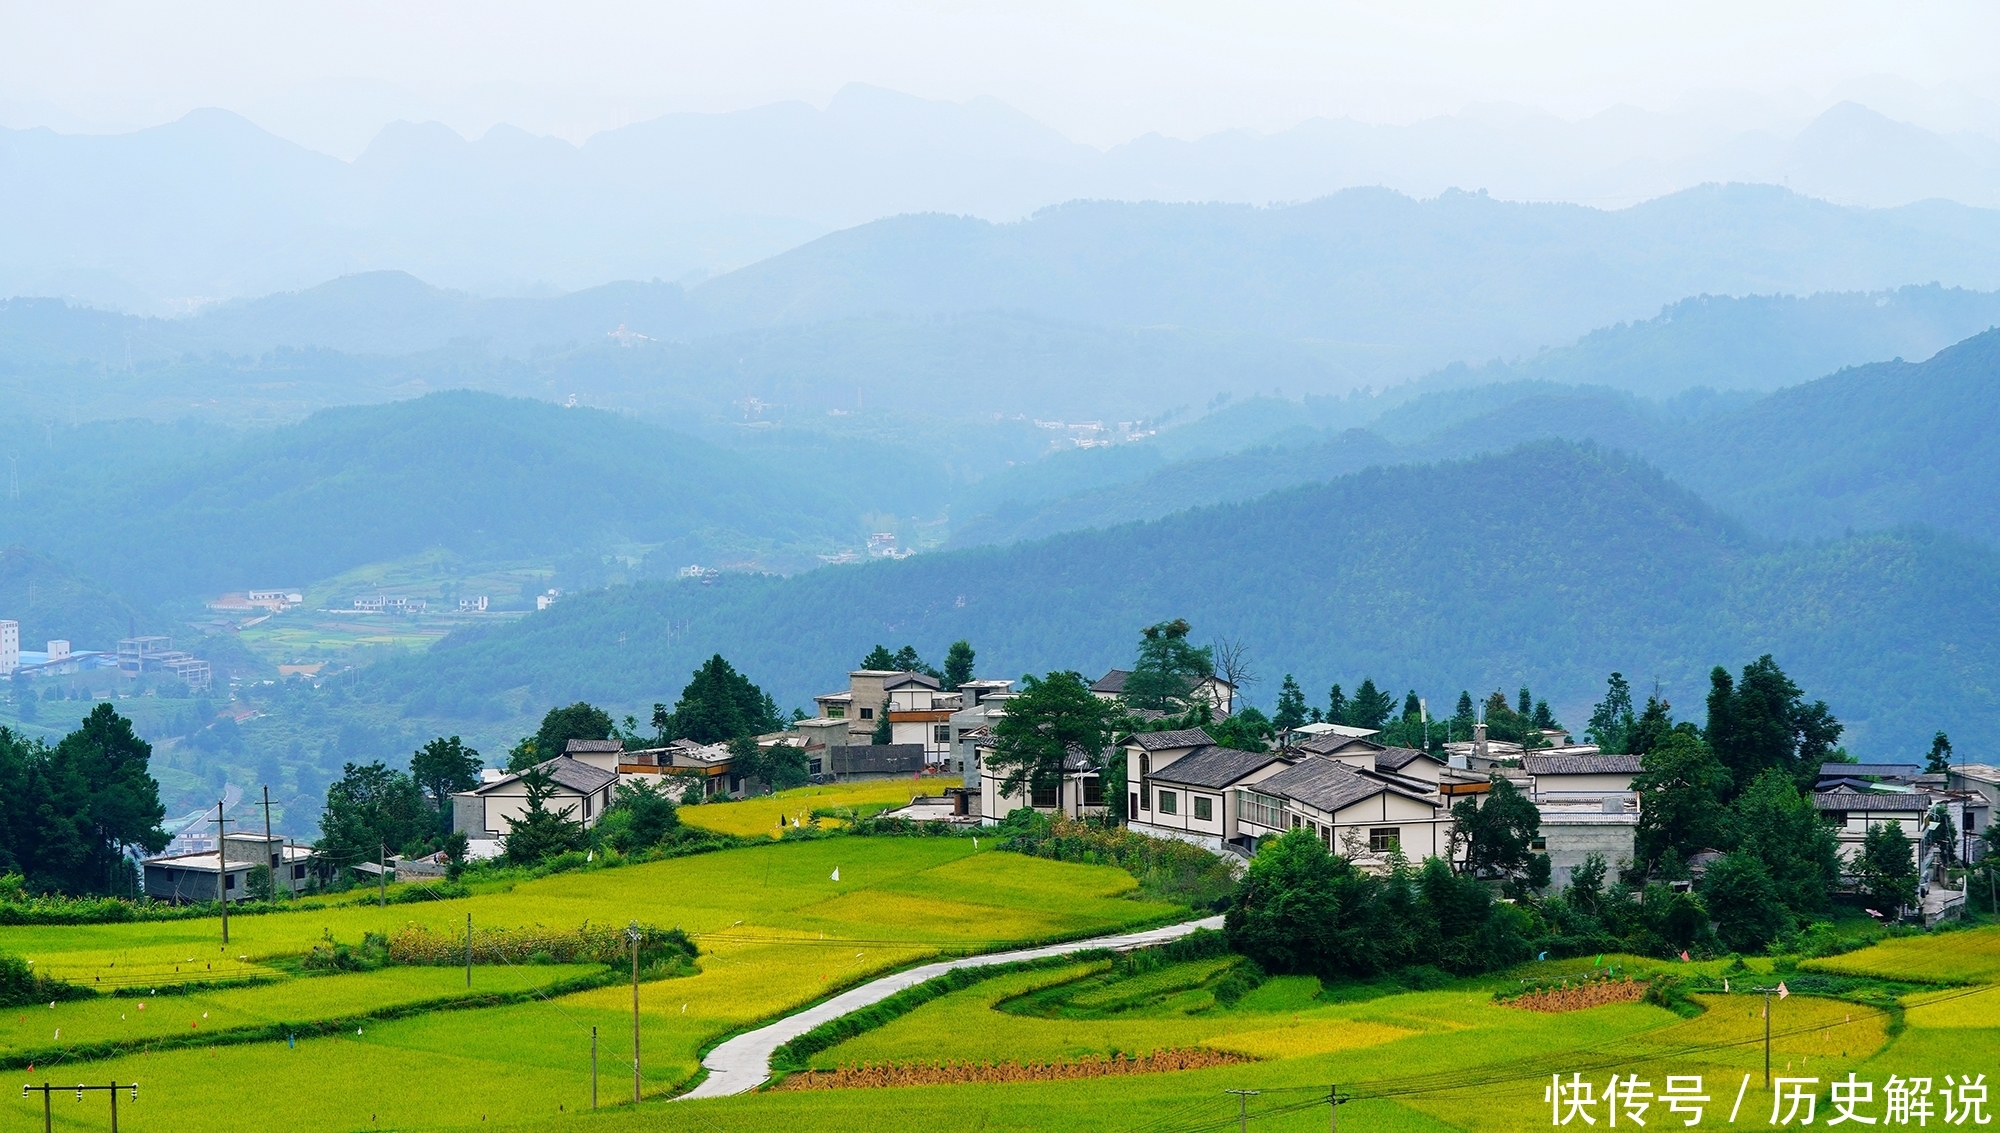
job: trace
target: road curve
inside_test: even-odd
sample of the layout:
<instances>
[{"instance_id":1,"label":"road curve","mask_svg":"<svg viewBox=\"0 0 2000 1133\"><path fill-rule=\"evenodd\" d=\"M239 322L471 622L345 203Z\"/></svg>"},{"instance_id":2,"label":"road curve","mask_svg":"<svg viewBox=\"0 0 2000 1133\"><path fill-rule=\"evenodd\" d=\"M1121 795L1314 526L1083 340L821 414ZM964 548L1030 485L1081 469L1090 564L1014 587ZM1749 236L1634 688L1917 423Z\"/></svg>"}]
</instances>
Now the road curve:
<instances>
[{"instance_id":1,"label":"road curve","mask_svg":"<svg viewBox=\"0 0 2000 1133\"><path fill-rule=\"evenodd\" d=\"M1200 929L1220 929L1223 918L1218 916L1148 930L1026 949L978 955L927 964L873 980L805 1010L719 1043L702 1061L708 1076L697 1086L677 1099L724 1097L755 1090L770 1077L770 1061L777 1048L825 1023L954 969L972 968L1054 957L1089 950L1124 951L1170 941Z\"/></svg>"}]
</instances>

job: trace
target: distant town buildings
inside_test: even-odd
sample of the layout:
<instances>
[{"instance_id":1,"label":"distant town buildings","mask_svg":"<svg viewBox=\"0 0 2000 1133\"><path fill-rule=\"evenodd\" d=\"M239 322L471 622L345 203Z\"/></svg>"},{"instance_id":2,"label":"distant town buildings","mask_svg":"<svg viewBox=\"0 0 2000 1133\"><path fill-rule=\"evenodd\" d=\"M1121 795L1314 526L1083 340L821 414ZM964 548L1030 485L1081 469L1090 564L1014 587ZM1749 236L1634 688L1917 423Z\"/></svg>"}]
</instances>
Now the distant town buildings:
<instances>
[{"instance_id":1,"label":"distant town buildings","mask_svg":"<svg viewBox=\"0 0 2000 1133\"><path fill-rule=\"evenodd\" d=\"M206 689L212 684L212 677L209 663L185 651L174 649L172 637L164 635L149 635L122 639L118 642L115 656L118 669L123 675L136 676L151 672L170 672L194 689Z\"/></svg>"},{"instance_id":2,"label":"distant town buildings","mask_svg":"<svg viewBox=\"0 0 2000 1133\"><path fill-rule=\"evenodd\" d=\"M484 612L488 609L489 599L485 594L472 597L463 597L458 600L458 607L461 612Z\"/></svg>"},{"instance_id":3,"label":"distant town buildings","mask_svg":"<svg viewBox=\"0 0 2000 1133\"><path fill-rule=\"evenodd\" d=\"M0 622L0 676L10 676L20 665L20 629L18 621L6 620Z\"/></svg>"}]
</instances>

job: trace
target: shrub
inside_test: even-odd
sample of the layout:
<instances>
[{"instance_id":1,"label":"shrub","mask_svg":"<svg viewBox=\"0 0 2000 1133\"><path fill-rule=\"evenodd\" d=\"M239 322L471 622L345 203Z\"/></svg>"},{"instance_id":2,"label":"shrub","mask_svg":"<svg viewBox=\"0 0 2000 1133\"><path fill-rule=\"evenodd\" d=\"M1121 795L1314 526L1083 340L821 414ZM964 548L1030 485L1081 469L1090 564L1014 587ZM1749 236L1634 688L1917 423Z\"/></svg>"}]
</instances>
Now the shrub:
<instances>
[{"instance_id":1,"label":"shrub","mask_svg":"<svg viewBox=\"0 0 2000 1133\"><path fill-rule=\"evenodd\" d=\"M1229 862L1197 846L1174 839L1153 838L1122 827L1046 816L1022 807L1001 823L1002 849L1055 860L1082 863L1092 854L1098 862L1115 865L1133 875L1147 896L1200 909L1225 909L1238 884Z\"/></svg>"},{"instance_id":2,"label":"shrub","mask_svg":"<svg viewBox=\"0 0 2000 1133\"><path fill-rule=\"evenodd\" d=\"M472 935L473 960L478 963L513 962L628 964L629 944L625 927L587 924L571 929L552 929L541 926L513 929L477 928ZM460 934L436 932L424 926L410 924L387 941L387 955L396 963L430 965L458 965L465 961L466 938ZM640 960L643 968L680 967L692 962L698 950L682 930L640 925Z\"/></svg>"}]
</instances>

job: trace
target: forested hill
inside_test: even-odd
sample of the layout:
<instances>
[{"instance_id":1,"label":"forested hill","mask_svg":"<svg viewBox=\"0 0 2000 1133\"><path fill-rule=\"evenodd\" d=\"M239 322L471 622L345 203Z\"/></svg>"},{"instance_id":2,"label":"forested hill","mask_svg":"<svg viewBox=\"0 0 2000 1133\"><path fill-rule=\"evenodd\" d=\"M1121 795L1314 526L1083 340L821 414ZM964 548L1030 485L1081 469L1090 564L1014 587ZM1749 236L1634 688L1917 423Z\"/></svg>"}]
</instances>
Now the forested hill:
<instances>
[{"instance_id":1,"label":"forested hill","mask_svg":"<svg viewBox=\"0 0 2000 1133\"><path fill-rule=\"evenodd\" d=\"M1802 539L1918 521L2000 546L2000 456L1987 441L2000 427L2000 331L1987 331L1919 363L1892 361L1852 368L1714 412L1654 403L1611 390L1522 382L1426 396L1386 414L1369 427L1302 443L1209 456L1131 473L1130 478L1059 498L1008 499L999 484L986 490L988 515L960 517L953 538L957 544L1002 543L1068 530L1162 516L1189 506L1250 498L1275 488L1344 474L1375 464L1424 461L1502 450L1534 438L1587 441L1643 456L1711 503L1763 535ZM1104 459L1087 452L1078 463ZM1392 446L1381 433L1406 441Z\"/></svg>"},{"instance_id":2,"label":"forested hill","mask_svg":"<svg viewBox=\"0 0 2000 1133\"><path fill-rule=\"evenodd\" d=\"M492 715L509 689L545 705L585 698L635 706L672 698L698 661L719 650L789 707L830 686L874 643L913 644L929 656L961 636L979 647L981 674L1010 676L1062 666L1095 673L1130 659L1139 626L1181 615L1203 636L1241 638L1265 684L1251 694L1268 700L1285 671L1312 689L1366 675L1443 703L1460 691L1531 686L1576 718L1615 668L1692 709L1713 663L1739 664L1767 651L1849 723L1856 753L1901 754L1937 729L1970 728L2000 708L2000 560L1979 546L1913 529L1788 548L1760 544L1647 465L1590 448L1546 442L1464 462L1372 470L1231 505L1001 549L978 549L778 578L726 576L709 585L649 583L585 594L510 627L455 634L426 656L370 669L363 680L411 714L452 721Z\"/></svg>"},{"instance_id":3,"label":"forested hill","mask_svg":"<svg viewBox=\"0 0 2000 1133\"><path fill-rule=\"evenodd\" d=\"M157 447L144 462L109 459L116 447L43 473L32 460L23 465L20 498L0 501L0 545L20 544L70 563L121 593L147 603L259 586L301 586L354 567L439 548L486 562L601 552L622 543L652 546L668 561L731 561L814 544L848 545L861 534L852 501L822 496L818 484L775 473L755 458L601 411L456 391L385 405L326 410L296 425L234 438L203 436L189 455Z\"/></svg>"}]
</instances>

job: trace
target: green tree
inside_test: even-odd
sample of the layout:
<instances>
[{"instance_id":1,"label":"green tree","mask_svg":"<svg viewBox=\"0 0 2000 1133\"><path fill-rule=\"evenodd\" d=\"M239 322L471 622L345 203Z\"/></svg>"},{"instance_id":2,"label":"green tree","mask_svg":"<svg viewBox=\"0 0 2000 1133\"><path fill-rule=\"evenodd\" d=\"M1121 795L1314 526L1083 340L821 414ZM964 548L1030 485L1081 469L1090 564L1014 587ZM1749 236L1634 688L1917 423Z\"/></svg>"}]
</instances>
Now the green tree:
<instances>
[{"instance_id":1,"label":"green tree","mask_svg":"<svg viewBox=\"0 0 2000 1133\"><path fill-rule=\"evenodd\" d=\"M1536 700L1531 717L1532 727L1538 731L1543 729L1562 730L1560 722L1554 717L1550 706L1546 700Z\"/></svg>"},{"instance_id":2,"label":"green tree","mask_svg":"<svg viewBox=\"0 0 2000 1133\"><path fill-rule=\"evenodd\" d=\"M1608 679L1606 697L1594 706L1584 736L1607 754L1624 754L1627 750L1626 743L1636 723L1634 708L1629 682L1621 673L1613 672Z\"/></svg>"},{"instance_id":3,"label":"green tree","mask_svg":"<svg viewBox=\"0 0 2000 1133\"><path fill-rule=\"evenodd\" d=\"M321 836L315 847L335 868L350 872L358 863L378 861L384 846L392 853L427 851L437 831L436 815L421 788L412 777L376 761L364 765L344 764L342 777L329 786L319 823Z\"/></svg>"},{"instance_id":4,"label":"green tree","mask_svg":"<svg viewBox=\"0 0 2000 1133\"><path fill-rule=\"evenodd\" d=\"M79 780L84 802L81 810L67 812L77 826L77 837L87 849L79 863L81 871L63 879L60 886L69 892L101 892L106 874L118 870L129 848L157 852L165 847L169 836L158 827L164 813L157 782L149 771L151 746L135 734L130 720L119 715L109 703L98 703L79 725L58 742L49 759L51 778Z\"/></svg>"},{"instance_id":5,"label":"green tree","mask_svg":"<svg viewBox=\"0 0 2000 1133\"><path fill-rule=\"evenodd\" d=\"M551 774L546 768L535 767L520 773L520 780L526 792L525 806L520 816L506 818L510 829L502 838L504 854L510 864L532 865L564 852L583 849L588 842L582 824L574 819L575 805L552 811L547 805L557 789Z\"/></svg>"},{"instance_id":6,"label":"green tree","mask_svg":"<svg viewBox=\"0 0 2000 1133\"><path fill-rule=\"evenodd\" d=\"M1306 724L1307 708L1303 693L1292 674L1287 673L1283 679L1275 713L1272 719L1273 727L1283 734Z\"/></svg>"},{"instance_id":7,"label":"green tree","mask_svg":"<svg viewBox=\"0 0 2000 1133\"><path fill-rule=\"evenodd\" d=\"M449 818L450 798L454 793L471 790L478 785L478 771L484 764L478 751L464 744L458 736L433 738L412 754L409 774L438 809Z\"/></svg>"},{"instance_id":8,"label":"green tree","mask_svg":"<svg viewBox=\"0 0 2000 1133\"><path fill-rule=\"evenodd\" d=\"M1127 678L1123 697L1130 708L1175 713L1187 711L1192 705L1191 696L1200 683L1214 674L1214 660L1212 647L1195 647L1187 641L1191 626L1182 618L1149 626L1142 630L1142 639L1134 669Z\"/></svg>"},{"instance_id":9,"label":"green tree","mask_svg":"<svg viewBox=\"0 0 2000 1133\"><path fill-rule=\"evenodd\" d=\"M608 713L585 702L580 701L569 706L553 708L546 713L536 734L525 738L509 751L508 770L517 772L563 754L570 739L601 740L612 738L616 733L614 720Z\"/></svg>"},{"instance_id":10,"label":"green tree","mask_svg":"<svg viewBox=\"0 0 2000 1133\"><path fill-rule=\"evenodd\" d=\"M1488 735L1490 739L1521 743L1525 746L1534 746L1529 738L1530 720L1516 712L1508 703L1503 693L1496 690L1487 699L1483 708Z\"/></svg>"},{"instance_id":11,"label":"green tree","mask_svg":"<svg viewBox=\"0 0 2000 1133\"><path fill-rule=\"evenodd\" d=\"M1808 785L1844 730L1824 701L1806 702L1801 691L1767 654L1743 669L1741 681L1733 681L1726 670L1718 666L1711 673L1706 739L1738 784L1749 783L1764 770L1777 767L1801 785Z\"/></svg>"},{"instance_id":12,"label":"green tree","mask_svg":"<svg viewBox=\"0 0 2000 1133\"><path fill-rule=\"evenodd\" d=\"M714 655L692 674L666 723L670 739L686 739L703 745L724 742L738 737L777 731L785 727L774 700L730 665L719 653Z\"/></svg>"},{"instance_id":13,"label":"green tree","mask_svg":"<svg viewBox=\"0 0 2000 1133\"><path fill-rule=\"evenodd\" d=\"M1324 722L1335 724L1352 726L1349 698L1345 695L1341 685L1336 683L1329 689L1328 707Z\"/></svg>"},{"instance_id":14,"label":"green tree","mask_svg":"<svg viewBox=\"0 0 2000 1133\"><path fill-rule=\"evenodd\" d=\"M755 778L774 791L790 789L805 784L809 777L809 763L803 750L790 744L760 745L753 736L740 736L728 742L732 756L732 769L738 774Z\"/></svg>"},{"instance_id":15,"label":"green tree","mask_svg":"<svg viewBox=\"0 0 2000 1133\"><path fill-rule=\"evenodd\" d=\"M1633 779L1632 787L1640 795L1640 811L1635 848L1639 863L1650 874L1670 858L1684 862L1697 850L1725 848L1734 841L1721 800L1730 793L1729 775L1692 725L1685 725L1666 734L1644 758L1642 771Z\"/></svg>"},{"instance_id":16,"label":"green tree","mask_svg":"<svg viewBox=\"0 0 2000 1133\"><path fill-rule=\"evenodd\" d=\"M653 848L669 838L680 827L676 804L660 786L639 777L631 777L618 785L612 806L601 817L596 832L621 853L631 854Z\"/></svg>"},{"instance_id":17,"label":"green tree","mask_svg":"<svg viewBox=\"0 0 2000 1133\"><path fill-rule=\"evenodd\" d=\"M1376 886L1349 862L1328 852L1319 839L1302 829L1293 829L1262 848L1253 858L1225 916L1224 930L1231 946L1270 973L1326 975L1377 972L1385 966L1385 942L1374 917Z\"/></svg>"},{"instance_id":18,"label":"green tree","mask_svg":"<svg viewBox=\"0 0 2000 1133\"><path fill-rule=\"evenodd\" d=\"M1457 703L1448 730L1452 739L1458 741L1469 740L1472 736L1474 726L1477 722L1475 705L1468 691L1463 689Z\"/></svg>"},{"instance_id":19,"label":"green tree","mask_svg":"<svg viewBox=\"0 0 2000 1133\"><path fill-rule=\"evenodd\" d=\"M1233 715L1206 725L1206 730L1218 745L1244 751L1258 752L1267 750L1278 734L1273 724L1257 707L1247 707Z\"/></svg>"},{"instance_id":20,"label":"green tree","mask_svg":"<svg viewBox=\"0 0 2000 1133\"><path fill-rule=\"evenodd\" d=\"M899 670L896 663L896 655L881 644L877 644L860 662L859 669L886 672Z\"/></svg>"},{"instance_id":21,"label":"green tree","mask_svg":"<svg viewBox=\"0 0 2000 1133\"><path fill-rule=\"evenodd\" d=\"M1529 687L1524 685L1519 689L1516 714L1524 720L1530 719L1532 715L1533 698Z\"/></svg>"},{"instance_id":22,"label":"green tree","mask_svg":"<svg viewBox=\"0 0 2000 1133\"><path fill-rule=\"evenodd\" d=\"M1114 708L1090 692L1087 682L1075 672L1051 672L1043 679L1025 674L1020 693L1007 702L1006 713L994 723L995 749L989 765L1001 777L1000 794L1013 795L1032 787L1049 788L1061 784L1066 760L1075 752L1096 767L1110 742Z\"/></svg>"},{"instance_id":23,"label":"green tree","mask_svg":"<svg viewBox=\"0 0 2000 1133\"><path fill-rule=\"evenodd\" d=\"M952 643L948 649L944 667L943 686L949 691L955 691L974 678L976 653L968 641L962 639Z\"/></svg>"},{"instance_id":24,"label":"green tree","mask_svg":"<svg viewBox=\"0 0 2000 1133\"><path fill-rule=\"evenodd\" d=\"M1656 694L1649 697L1644 710L1628 731L1624 745L1626 754L1645 756L1670 731L1676 727L1671 715L1671 705Z\"/></svg>"},{"instance_id":25,"label":"green tree","mask_svg":"<svg viewBox=\"0 0 2000 1133\"><path fill-rule=\"evenodd\" d=\"M1453 839L1467 845L1467 866L1475 873L1495 873L1510 877L1526 868L1534 840L1539 836L1540 815L1536 807L1505 778L1495 773L1483 803L1476 796L1463 799L1452 807L1454 823Z\"/></svg>"},{"instance_id":26,"label":"green tree","mask_svg":"<svg viewBox=\"0 0 2000 1133\"><path fill-rule=\"evenodd\" d=\"M1958 863L1959 838L1957 828L1947 804L1941 802L1934 805L1930 813L1931 825L1926 837L1926 843L1937 847L1947 865L1954 865Z\"/></svg>"},{"instance_id":27,"label":"green tree","mask_svg":"<svg viewBox=\"0 0 2000 1133\"><path fill-rule=\"evenodd\" d=\"M1717 936L1732 950L1745 953L1760 953L1770 942L1791 929L1793 922L1785 904L1780 900L1764 863L1753 853L1739 850L1729 854L1709 867L1702 880L1701 891L1705 904L1715 918Z\"/></svg>"},{"instance_id":28,"label":"green tree","mask_svg":"<svg viewBox=\"0 0 2000 1133\"><path fill-rule=\"evenodd\" d=\"M1736 848L1755 856L1765 867L1775 894L1794 914L1826 909L1840 873L1837 836L1820 816L1810 797L1801 794L1783 768L1769 767L1742 789L1730 809L1740 837Z\"/></svg>"},{"instance_id":29,"label":"green tree","mask_svg":"<svg viewBox=\"0 0 2000 1133\"><path fill-rule=\"evenodd\" d=\"M1946 733L1939 730L1933 738L1924 770L1926 774L1946 774L1950 772L1954 754L1951 742Z\"/></svg>"},{"instance_id":30,"label":"green tree","mask_svg":"<svg viewBox=\"0 0 2000 1133\"><path fill-rule=\"evenodd\" d=\"M1366 678L1356 691L1348 708L1348 722L1357 727L1379 730L1386 725L1395 709L1395 702L1392 696L1377 689L1371 678Z\"/></svg>"},{"instance_id":31,"label":"green tree","mask_svg":"<svg viewBox=\"0 0 2000 1133\"><path fill-rule=\"evenodd\" d=\"M1883 823L1870 825L1865 835L1861 852L1855 863L1855 874L1860 890L1876 909L1886 915L1897 916L1916 900L1918 876L1910 841L1898 821L1893 820Z\"/></svg>"}]
</instances>

